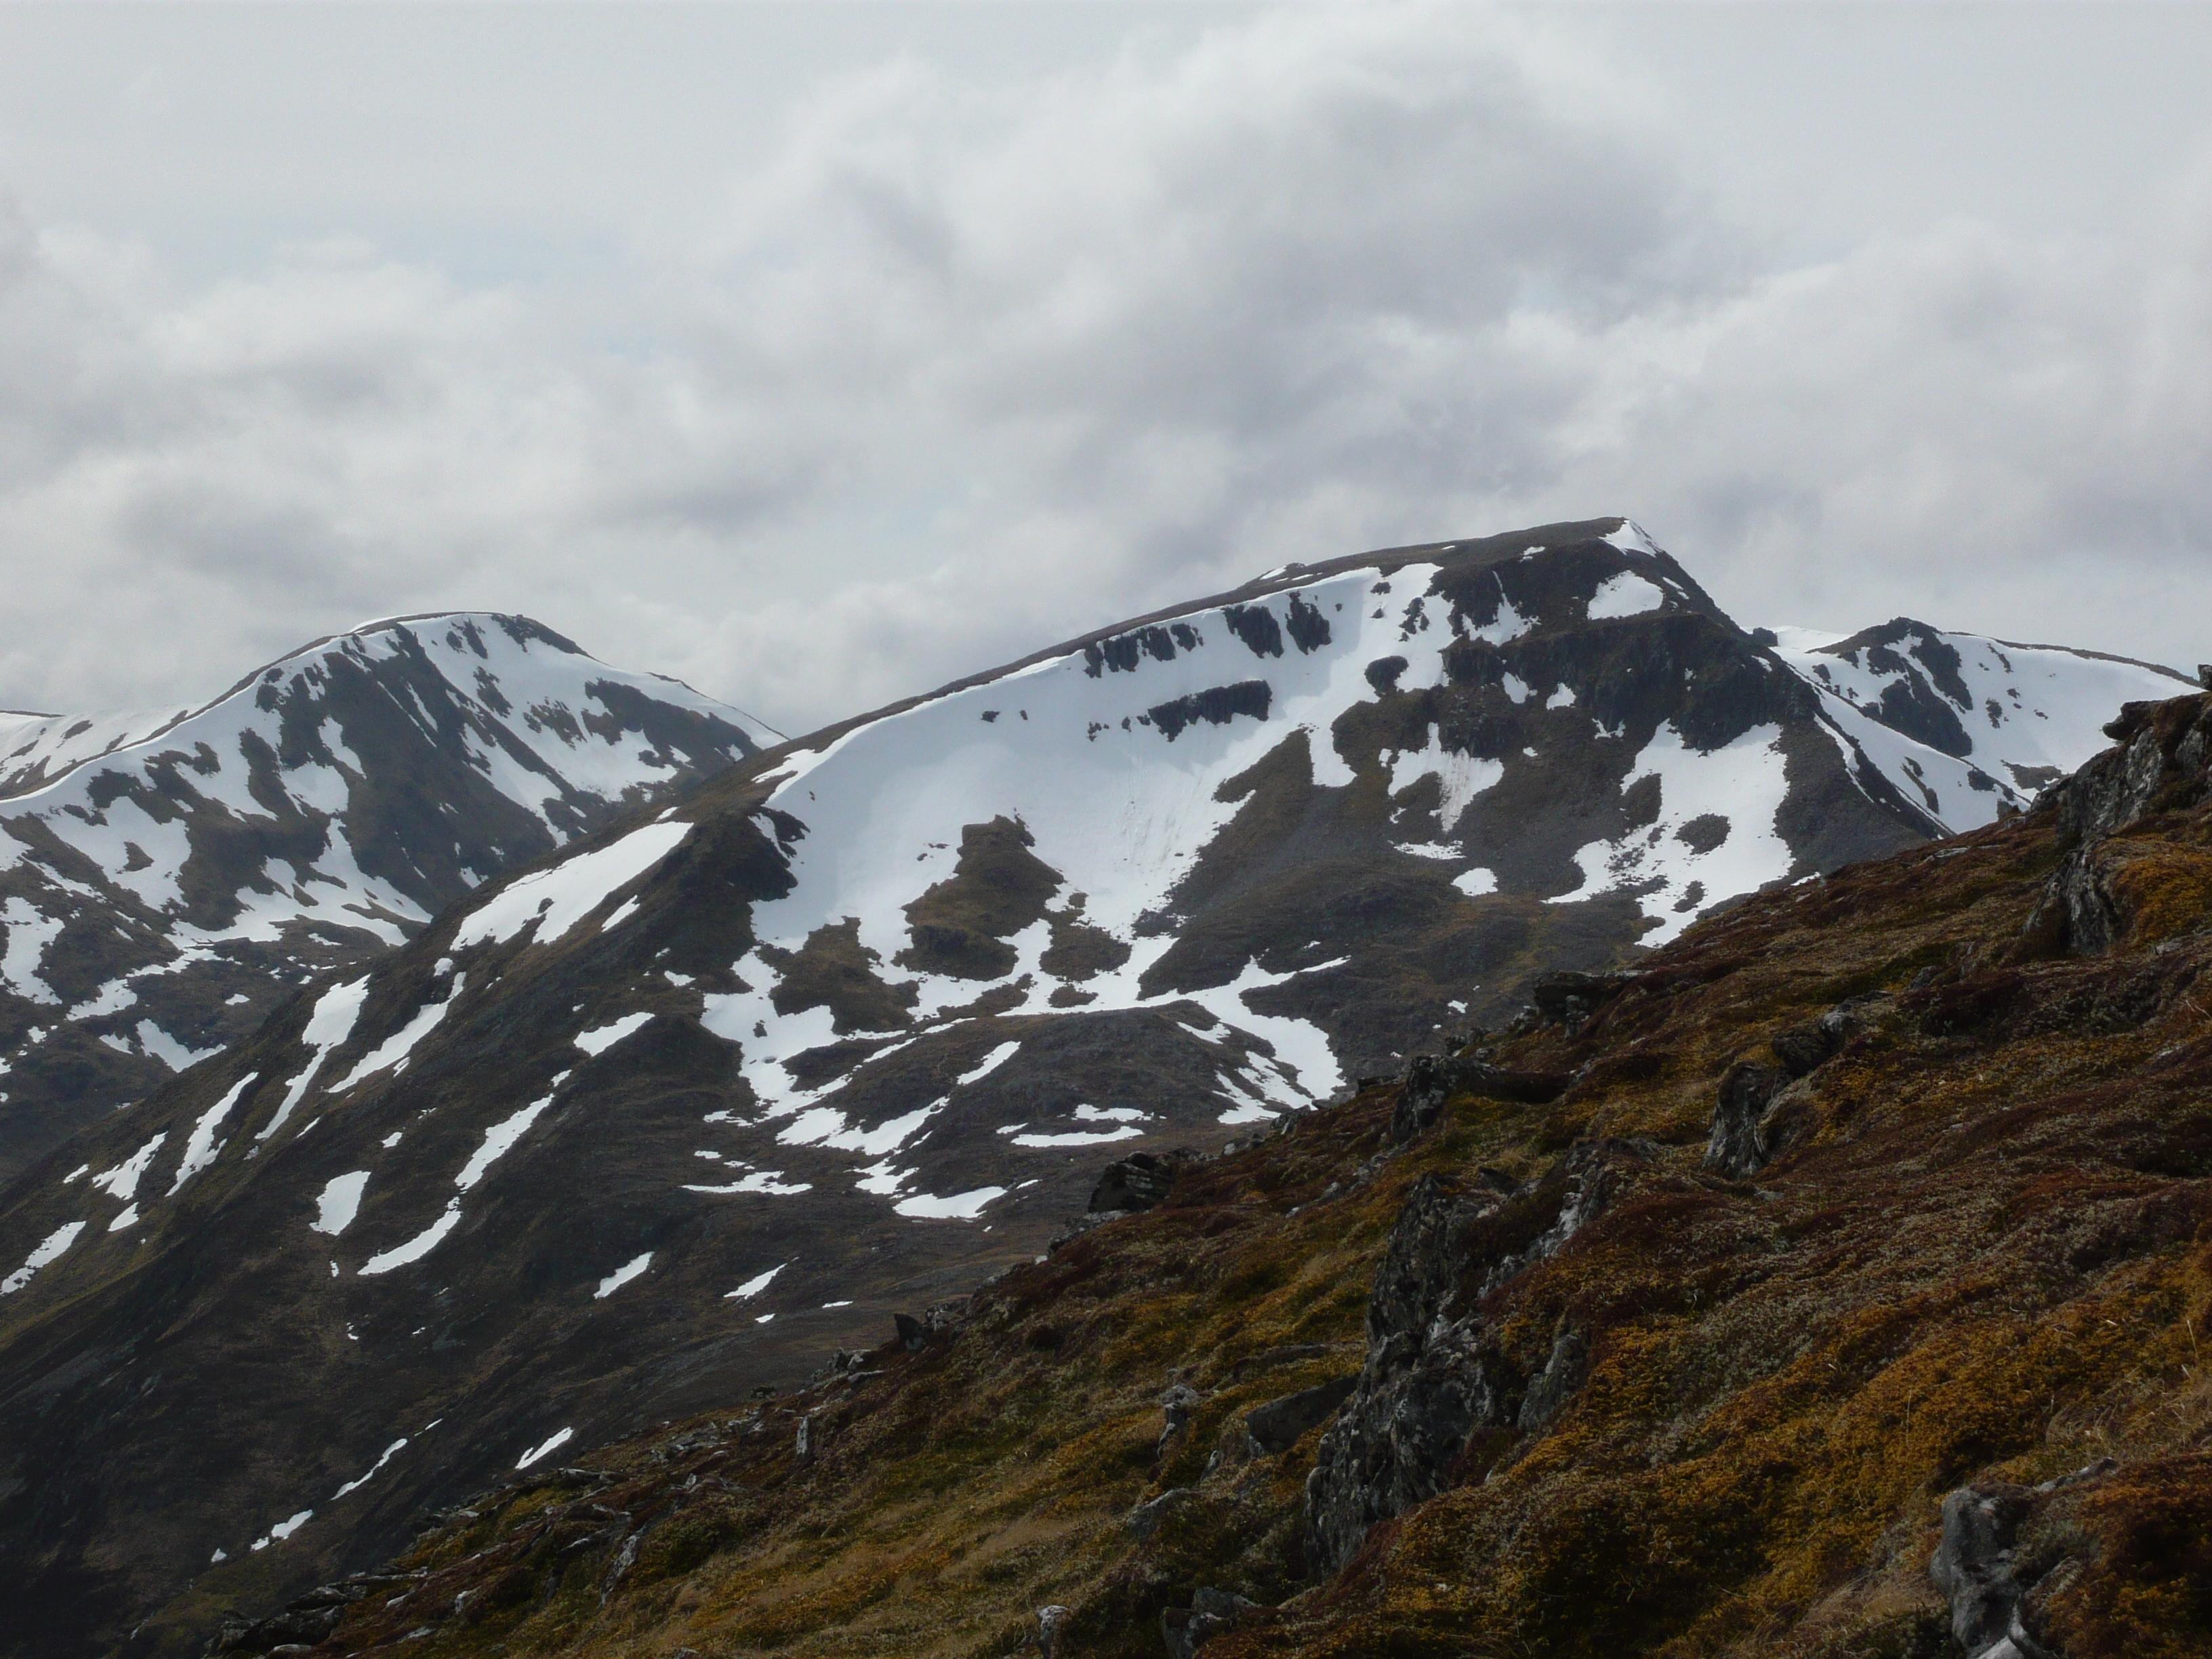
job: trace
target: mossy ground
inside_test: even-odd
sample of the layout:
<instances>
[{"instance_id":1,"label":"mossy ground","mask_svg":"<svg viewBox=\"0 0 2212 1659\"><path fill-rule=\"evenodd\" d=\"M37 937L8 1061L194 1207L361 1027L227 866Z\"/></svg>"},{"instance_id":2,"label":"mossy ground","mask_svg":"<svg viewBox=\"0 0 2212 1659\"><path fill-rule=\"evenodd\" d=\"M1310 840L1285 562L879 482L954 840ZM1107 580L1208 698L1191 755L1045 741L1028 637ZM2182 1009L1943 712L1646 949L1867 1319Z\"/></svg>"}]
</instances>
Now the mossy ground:
<instances>
[{"instance_id":1,"label":"mossy ground","mask_svg":"<svg viewBox=\"0 0 2212 1659\"><path fill-rule=\"evenodd\" d=\"M1163 1209L1092 1230L985 1290L947 1335L752 1412L690 1424L596 1456L602 1490L520 1486L486 1500L478 1518L432 1534L404 1565L429 1573L399 1601L363 1601L330 1644L361 1652L420 1630L410 1654L1010 1655L1048 1603L1073 1609L1063 1654L1157 1655L1159 1613L1213 1585L1268 1605L1206 1648L1207 1655L1776 1656L1930 1659L1951 1650L1927 1570L1944 1492L1978 1477L2035 1482L2111 1455L2121 1470L2057 1507L2031 1547L2078 1564L2045 1611L2069 1656L2212 1653L2212 1023L2205 825L2184 818L2129 837L2130 946L2111 959L2021 961L2016 940L2057 853L2047 823L2033 819L1763 896L1694 929L1583 1030L1540 1030L1498 1046L1503 1062L1579 1077L1553 1105L1457 1101L1437 1131L1385 1158L1395 1088L1384 1086L1188 1176ZM1358 1367L1369 1283L1407 1188L1427 1170L1537 1174L1580 1136L1650 1136L1665 1172L1486 1307L1507 1352L1533 1370L1567 1323L1589 1338L1585 1380L1547 1429L1479 1437L1443 1495L1381 1528L1335 1579L1306 1577L1299 1506L1318 1431L1275 1458L1243 1443L1245 1410ZM1719 1073L1842 998L1897 994L1846 1051L1813 1075L1815 1127L1751 1183L1708 1175L1699 1163ZM1204 1396L1185 1432L1163 1445L1160 1393L1181 1381ZM1186 1488L1146 1536L1127 1524L1132 1506Z\"/></svg>"}]
</instances>

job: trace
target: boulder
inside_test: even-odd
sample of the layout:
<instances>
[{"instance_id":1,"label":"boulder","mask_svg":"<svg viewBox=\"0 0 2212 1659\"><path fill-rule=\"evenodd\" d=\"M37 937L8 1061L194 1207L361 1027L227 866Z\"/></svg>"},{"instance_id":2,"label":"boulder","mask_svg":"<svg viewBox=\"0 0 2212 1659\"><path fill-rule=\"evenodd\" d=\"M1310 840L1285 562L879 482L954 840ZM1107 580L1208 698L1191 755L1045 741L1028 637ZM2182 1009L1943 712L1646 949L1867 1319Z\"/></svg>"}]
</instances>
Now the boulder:
<instances>
[{"instance_id":1,"label":"boulder","mask_svg":"<svg viewBox=\"0 0 2212 1659\"><path fill-rule=\"evenodd\" d=\"M1060 1642L1072 1615L1072 1609L1061 1605L1053 1604L1036 1609L1037 1629L1034 1638L1041 1659L1055 1659L1061 1650Z\"/></svg>"},{"instance_id":2,"label":"boulder","mask_svg":"<svg viewBox=\"0 0 2212 1659\"><path fill-rule=\"evenodd\" d=\"M1143 1212L1157 1206L1166 1199L1182 1164L1188 1160L1188 1153L1164 1156L1139 1152L1107 1165L1091 1194L1088 1207L1092 1213Z\"/></svg>"},{"instance_id":3,"label":"boulder","mask_svg":"<svg viewBox=\"0 0 2212 1659\"><path fill-rule=\"evenodd\" d=\"M1354 1374L1332 1380L1263 1404L1245 1413L1244 1426L1261 1450L1273 1455L1286 1451L1308 1431L1328 1419L1351 1393L1358 1377Z\"/></svg>"},{"instance_id":4,"label":"boulder","mask_svg":"<svg viewBox=\"0 0 2212 1659\"><path fill-rule=\"evenodd\" d=\"M2041 1507L2054 1495L2105 1478L2118 1467L2107 1458L2032 1488L2001 1481L1980 1481L1948 1494L1942 1505L1942 1533L1929 1566L1930 1577L1948 1602L1951 1634L1969 1659L2060 1659L2055 1650L2030 1632L2035 1592L2047 1581L2062 1582L2077 1563L2049 1561L2024 1547L2024 1539Z\"/></svg>"},{"instance_id":5,"label":"boulder","mask_svg":"<svg viewBox=\"0 0 2212 1659\"><path fill-rule=\"evenodd\" d=\"M1951 1492L1942 1503L1942 1534L1930 1566L1930 1577L1949 1602L1951 1633L1966 1654L1976 1659L2009 1638L2021 1589L2013 1572L2014 1548L2021 1523L2032 1510L2033 1495L2028 1490L2002 1482Z\"/></svg>"},{"instance_id":6,"label":"boulder","mask_svg":"<svg viewBox=\"0 0 2212 1659\"><path fill-rule=\"evenodd\" d=\"M902 1313L894 1315L896 1337L909 1352L918 1352L927 1346L930 1337L930 1328L922 1321Z\"/></svg>"},{"instance_id":7,"label":"boulder","mask_svg":"<svg viewBox=\"0 0 2212 1659\"><path fill-rule=\"evenodd\" d=\"M1475 1058L1422 1055L1410 1061L1392 1117L1392 1139L1402 1146L1437 1122L1448 1099L1462 1094L1528 1104L1548 1103L1564 1093L1570 1079L1563 1074L1510 1071Z\"/></svg>"},{"instance_id":8,"label":"boulder","mask_svg":"<svg viewBox=\"0 0 2212 1659\"><path fill-rule=\"evenodd\" d=\"M1194 1659L1200 1645L1209 1638L1230 1627L1242 1613L1259 1605L1243 1595L1203 1587L1195 1592L1188 1609L1164 1609L1162 1613L1162 1634L1169 1659Z\"/></svg>"},{"instance_id":9,"label":"boulder","mask_svg":"<svg viewBox=\"0 0 2212 1659\"><path fill-rule=\"evenodd\" d=\"M1202 1401L1202 1396L1188 1384L1177 1383L1170 1387L1161 1396L1164 1416L1164 1425L1158 1444L1158 1452L1164 1453L1170 1443L1188 1428L1191 1414Z\"/></svg>"},{"instance_id":10,"label":"boulder","mask_svg":"<svg viewBox=\"0 0 2212 1659\"><path fill-rule=\"evenodd\" d=\"M1763 1127L1769 1109L1791 1080L1787 1072L1760 1061L1740 1061L1729 1067L1720 1081L1704 1166L1734 1179L1746 1179L1765 1166L1776 1152Z\"/></svg>"}]
</instances>

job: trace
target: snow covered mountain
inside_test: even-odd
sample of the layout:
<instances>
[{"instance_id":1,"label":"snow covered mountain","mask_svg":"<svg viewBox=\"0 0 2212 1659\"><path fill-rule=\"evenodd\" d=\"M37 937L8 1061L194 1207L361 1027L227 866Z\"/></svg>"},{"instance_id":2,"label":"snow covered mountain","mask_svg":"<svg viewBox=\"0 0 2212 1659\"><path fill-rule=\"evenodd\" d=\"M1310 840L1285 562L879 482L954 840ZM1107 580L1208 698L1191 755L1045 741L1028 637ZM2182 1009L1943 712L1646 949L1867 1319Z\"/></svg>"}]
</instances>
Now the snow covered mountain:
<instances>
[{"instance_id":1,"label":"snow covered mountain","mask_svg":"<svg viewBox=\"0 0 2212 1659\"><path fill-rule=\"evenodd\" d=\"M252 1030L312 975L380 955L484 879L538 857L670 787L694 781L776 741L776 735L675 681L607 668L552 631L521 617L457 614L385 621L314 643L259 670L206 706L102 720L0 714L0 1176L13 1171L84 1123Z\"/></svg>"},{"instance_id":2,"label":"snow covered mountain","mask_svg":"<svg viewBox=\"0 0 2212 1659\"><path fill-rule=\"evenodd\" d=\"M243 1042L99 1125L0 1196L0 1565L48 1613L12 1650L57 1656L108 1645L166 1603L133 1650L189 1651L213 1612L382 1557L422 1504L451 1501L513 1469L794 1374L1031 1253L1079 1209L1106 1159L1247 1137L1435 1042L1437 1027L1508 1018L1540 971L1609 963L1735 896L1927 838L2029 787L2031 769L2160 676L2061 653L1968 687L1999 702L1998 737L1954 753L1922 693L1964 709L1940 667L1962 636L1773 643L1738 626L1632 524L1609 519L1278 569L1237 592L1122 625L765 754L446 909L370 969L326 975Z\"/></svg>"},{"instance_id":3,"label":"snow covered mountain","mask_svg":"<svg viewBox=\"0 0 2212 1659\"><path fill-rule=\"evenodd\" d=\"M2015 644L1969 634L1948 633L1905 617L1843 637L1799 629L1779 629L1777 654L1822 693L1826 718L1907 796L1953 833L1991 823L2002 808L2022 808L2044 787L2069 774L2106 743L2100 728L2122 703L2179 696L2197 684L2170 668L2063 647Z\"/></svg>"}]
</instances>

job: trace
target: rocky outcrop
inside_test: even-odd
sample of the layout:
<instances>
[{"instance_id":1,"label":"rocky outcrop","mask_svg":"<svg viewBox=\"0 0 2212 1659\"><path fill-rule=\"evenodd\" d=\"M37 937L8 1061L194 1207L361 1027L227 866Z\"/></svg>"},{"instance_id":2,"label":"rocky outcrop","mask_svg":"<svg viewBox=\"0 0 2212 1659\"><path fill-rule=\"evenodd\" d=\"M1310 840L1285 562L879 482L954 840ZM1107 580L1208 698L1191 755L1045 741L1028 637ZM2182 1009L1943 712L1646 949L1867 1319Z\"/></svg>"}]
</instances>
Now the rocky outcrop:
<instances>
[{"instance_id":1,"label":"rocky outcrop","mask_svg":"<svg viewBox=\"0 0 2212 1659\"><path fill-rule=\"evenodd\" d=\"M1563 970L1543 975L1532 986L1530 994L1533 1009L1540 1018L1574 1029L1626 989L1636 976L1632 974L1596 974Z\"/></svg>"},{"instance_id":2,"label":"rocky outcrop","mask_svg":"<svg viewBox=\"0 0 2212 1659\"><path fill-rule=\"evenodd\" d=\"M2145 884L2129 879L2135 860L2120 840L2131 828L2154 815L2188 810L2212 799L2212 698L2197 696L2164 703L2131 702L2104 729L2117 743L2047 793L2038 808L2056 814L2065 853L2022 932L2023 954L2094 956L2108 954L2133 933L2148 900Z\"/></svg>"},{"instance_id":3,"label":"rocky outcrop","mask_svg":"<svg viewBox=\"0 0 2212 1659\"><path fill-rule=\"evenodd\" d=\"M1194 1155L1172 1152L1164 1156L1139 1152L1108 1164L1089 1199L1088 1210L1094 1214L1139 1212L1153 1208L1166 1199L1180 1168Z\"/></svg>"},{"instance_id":4,"label":"rocky outcrop","mask_svg":"<svg viewBox=\"0 0 2212 1659\"><path fill-rule=\"evenodd\" d=\"M1656 1148L1641 1142L1601 1139L1575 1146L1542 1179L1506 1195L1427 1175L1415 1184L1396 1224L1370 1299L1366 1364L1323 1440L1306 1489L1305 1516L1309 1563L1323 1573L1342 1565L1373 1525L1442 1492L1478 1430L1516 1427L1528 1390L1519 1371L1495 1340L1482 1310L1486 1297L1562 1249L1649 1167ZM1538 1410L1544 1421L1558 1413L1565 1390L1555 1383ZM1571 1344L1559 1367L1563 1378L1581 1364Z\"/></svg>"},{"instance_id":5,"label":"rocky outcrop","mask_svg":"<svg viewBox=\"0 0 2212 1659\"><path fill-rule=\"evenodd\" d=\"M1161 1618L1162 1633L1169 1659L1193 1659L1203 1643L1212 1637L1231 1627L1240 1615L1257 1605L1247 1597L1215 1589L1203 1587L1195 1592L1189 1609L1164 1609Z\"/></svg>"},{"instance_id":6,"label":"rocky outcrop","mask_svg":"<svg viewBox=\"0 0 2212 1659\"><path fill-rule=\"evenodd\" d=\"M2106 1459L2033 1488L1990 1480L1954 1491L1943 1501L1942 1540L1930 1564L1930 1577L1948 1603L1950 1633L1970 1659L2061 1659L2055 1648L2030 1632L2035 1593L2045 1584L2069 1579L2081 1564L2026 1547L2027 1536L2044 1502L2058 1493L2100 1480L2118 1468L2113 1460Z\"/></svg>"},{"instance_id":7,"label":"rocky outcrop","mask_svg":"<svg viewBox=\"0 0 2212 1659\"><path fill-rule=\"evenodd\" d=\"M1562 1074L1506 1070L1479 1058L1421 1054L1410 1062L1392 1120L1392 1139L1401 1145L1417 1137L1437 1121L1445 1103L1455 1096L1465 1095L1522 1103L1540 1104L1559 1098L1570 1081Z\"/></svg>"},{"instance_id":8,"label":"rocky outcrop","mask_svg":"<svg viewBox=\"0 0 2212 1659\"><path fill-rule=\"evenodd\" d=\"M1792 1079L1788 1071L1755 1060L1732 1065L1721 1080L1704 1161L1705 1168L1735 1180L1747 1179L1803 1137L1817 1120L1808 1085Z\"/></svg>"}]
</instances>

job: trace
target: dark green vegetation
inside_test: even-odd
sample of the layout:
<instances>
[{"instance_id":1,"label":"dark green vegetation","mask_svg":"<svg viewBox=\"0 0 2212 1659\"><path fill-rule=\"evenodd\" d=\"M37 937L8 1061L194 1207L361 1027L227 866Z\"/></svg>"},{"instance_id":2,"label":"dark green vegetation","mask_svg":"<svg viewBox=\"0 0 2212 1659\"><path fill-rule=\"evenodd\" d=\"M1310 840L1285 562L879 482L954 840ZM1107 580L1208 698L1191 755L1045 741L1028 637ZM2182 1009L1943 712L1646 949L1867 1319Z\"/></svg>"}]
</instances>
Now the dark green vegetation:
<instances>
[{"instance_id":1,"label":"dark green vegetation","mask_svg":"<svg viewBox=\"0 0 2212 1659\"><path fill-rule=\"evenodd\" d=\"M1056 1654L1157 1655L1170 1630L1212 1630L1206 1655L1762 1656L1938 1659L1994 1607L2066 1659L2212 1652L2212 1396L2202 1350L2212 1286L2212 698L2132 709L2122 742L2033 816L1762 896L1696 928L1627 977L1571 987L1481 1053L1499 1067L1571 1079L1555 1098L1462 1066L1430 1123L1393 1082L1184 1174L1162 1207L1087 1231L987 1286L919 1340L838 1363L804 1390L707 1414L490 1492L441 1521L388 1574L343 1586L235 1645L419 1655L1006 1655L1055 1607ZM1402 1429L1456 1386L1468 1430L1442 1457L1393 1452L1432 1492L1377 1524L1336 1571L1318 1570L1307 1480L1405 1357L1422 1341L1434 1390L1399 1419ZM1357 1372L1361 1392L1278 1452L1254 1438L1253 1410ZM1951 1493L1951 1549L1980 1576L1948 1601L1929 1578ZM1443 1310L1425 1335L1408 1338L1401 1316L1417 1304ZM1969 1510L2009 1552L1974 1557Z\"/></svg>"}]
</instances>

